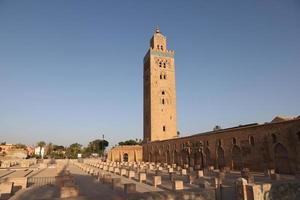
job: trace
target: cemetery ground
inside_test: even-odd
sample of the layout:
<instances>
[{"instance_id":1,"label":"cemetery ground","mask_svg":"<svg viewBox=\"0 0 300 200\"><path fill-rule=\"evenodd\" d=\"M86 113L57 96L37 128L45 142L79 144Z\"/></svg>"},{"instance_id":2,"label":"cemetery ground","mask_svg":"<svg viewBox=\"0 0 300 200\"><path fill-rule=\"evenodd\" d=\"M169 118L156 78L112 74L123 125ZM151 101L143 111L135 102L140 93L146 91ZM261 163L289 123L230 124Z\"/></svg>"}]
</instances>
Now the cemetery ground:
<instances>
[{"instance_id":1,"label":"cemetery ground","mask_svg":"<svg viewBox=\"0 0 300 200\"><path fill-rule=\"evenodd\" d=\"M142 162L104 162L99 159L67 160L44 160L38 161L34 159L27 160L10 160L2 161L0 172L0 199L22 200L41 199L110 199L114 200L131 199L232 199L300 199L300 186L299 175L290 175L276 174L274 169L269 169L264 172L253 172L246 168L236 172L225 167L222 171L216 170L211 166L205 169L197 170L193 167L186 165L181 167L174 164Z\"/></svg>"}]
</instances>

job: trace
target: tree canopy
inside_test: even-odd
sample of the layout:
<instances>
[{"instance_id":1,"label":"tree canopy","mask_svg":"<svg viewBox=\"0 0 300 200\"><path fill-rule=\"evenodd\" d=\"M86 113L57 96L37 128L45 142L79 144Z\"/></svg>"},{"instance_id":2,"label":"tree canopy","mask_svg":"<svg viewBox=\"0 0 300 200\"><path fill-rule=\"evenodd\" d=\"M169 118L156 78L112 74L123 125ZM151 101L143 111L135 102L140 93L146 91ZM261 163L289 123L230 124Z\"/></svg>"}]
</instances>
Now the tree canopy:
<instances>
[{"instance_id":1,"label":"tree canopy","mask_svg":"<svg viewBox=\"0 0 300 200\"><path fill-rule=\"evenodd\" d=\"M129 139L131 140L127 140L122 142L117 143L120 145L141 145L142 144L142 140L141 139L137 140L139 139L132 140L134 139Z\"/></svg>"},{"instance_id":2,"label":"tree canopy","mask_svg":"<svg viewBox=\"0 0 300 200\"><path fill-rule=\"evenodd\" d=\"M78 143L74 143L67 147L60 145L54 144L50 142L47 145L46 142L42 141L37 142L36 146L39 147L45 147L45 152L44 157L47 158L51 158L60 159L69 158L74 159L78 158L78 154L82 154L82 157L88 157L95 153L95 154L99 155L103 155L106 148L109 144L109 142L105 140L97 139L90 142L89 143L86 147L83 147L83 145ZM26 148L26 146L20 143L15 145L15 148ZM34 155L38 158L40 158L41 152L42 149L40 149L39 155Z\"/></svg>"},{"instance_id":3,"label":"tree canopy","mask_svg":"<svg viewBox=\"0 0 300 200\"><path fill-rule=\"evenodd\" d=\"M69 158L74 159L78 157L78 154L82 153L82 145L78 143L74 143L72 144L67 148L66 152L66 156Z\"/></svg>"},{"instance_id":4,"label":"tree canopy","mask_svg":"<svg viewBox=\"0 0 300 200\"><path fill-rule=\"evenodd\" d=\"M84 153L84 157L88 157L89 156L93 153L97 153L99 155L103 155L106 147L109 145L108 141L104 140L97 139L92 141L91 141L85 149L84 147L83 155Z\"/></svg>"},{"instance_id":5,"label":"tree canopy","mask_svg":"<svg viewBox=\"0 0 300 200\"><path fill-rule=\"evenodd\" d=\"M39 141L37 144L37 146L42 147L44 147L46 144L47 143L43 141Z\"/></svg>"}]
</instances>

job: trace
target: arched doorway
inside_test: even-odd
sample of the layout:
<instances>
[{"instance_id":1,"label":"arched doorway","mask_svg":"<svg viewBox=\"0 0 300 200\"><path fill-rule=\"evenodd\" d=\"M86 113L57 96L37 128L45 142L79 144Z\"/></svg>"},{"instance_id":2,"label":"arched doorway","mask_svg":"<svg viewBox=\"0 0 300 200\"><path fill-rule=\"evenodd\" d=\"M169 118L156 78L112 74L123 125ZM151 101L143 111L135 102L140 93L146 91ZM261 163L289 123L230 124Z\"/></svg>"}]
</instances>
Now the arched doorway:
<instances>
[{"instance_id":1,"label":"arched doorway","mask_svg":"<svg viewBox=\"0 0 300 200\"><path fill-rule=\"evenodd\" d=\"M212 165L211 156L211 154L209 148L206 148L205 151L205 167L207 167L211 165Z\"/></svg>"},{"instance_id":2,"label":"arched doorway","mask_svg":"<svg viewBox=\"0 0 300 200\"><path fill-rule=\"evenodd\" d=\"M242 154L240 148L236 145L234 145L232 149L232 169L239 170L241 170L243 167Z\"/></svg>"},{"instance_id":3,"label":"arched doorway","mask_svg":"<svg viewBox=\"0 0 300 200\"><path fill-rule=\"evenodd\" d=\"M158 152L158 157L157 162L161 162L159 163L165 162L164 156L165 156L161 151L160 149Z\"/></svg>"},{"instance_id":4,"label":"arched doorway","mask_svg":"<svg viewBox=\"0 0 300 200\"><path fill-rule=\"evenodd\" d=\"M152 156L152 152L150 152L149 155L148 162L152 162L153 160Z\"/></svg>"},{"instance_id":5,"label":"arched doorway","mask_svg":"<svg viewBox=\"0 0 300 200\"><path fill-rule=\"evenodd\" d=\"M177 151L174 151L174 163L177 165L179 165L179 161L178 156L179 158L178 153Z\"/></svg>"},{"instance_id":6,"label":"arched doorway","mask_svg":"<svg viewBox=\"0 0 300 200\"><path fill-rule=\"evenodd\" d=\"M282 145L283 144L277 143L274 149L275 153L275 169L277 173L281 173L286 174L290 173L290 166L288 157L288 153L287 149Z\"/></svg>"},{"instance_id":7,"label":"arched doorway","mask_svg":"<svg viewBox=\"0 0 300 200\"><path fill-rule=\"evenodd\" d=\"M128 162L128 155L129 154L125 153L123 155L123 162Z\"/></svg>"},{"instance_id":8,"label":"arched doorway","mask_svg":"<svg viewBox=\"0 0 300 200\"><path fill-rule=\"evenodd\" d=\"M122 154L123 153L119 152L119 159L118 159L121 163L122 161Z\"/></svg>"},{"instance_id":9,"label":"arched doorway","mask_svg":"<svg viewBox=\"0 0 300 200\"><path fill-rule=\"evenodd\" d=\"M166 161L169 165L171 162L171 158L170 151L167 151L166 156Z\"/></svg>"},{"instance_id":10,"label":"arched doorway","mask_svg":"<svg viewBox=\"0 0 300 200\"><path fill-rule=\"evenodd\" d=\"M134 151L134 162L138 161L137 160L137 153L138 152Z\"/></svg>"},{"instance_id":11,"label":"arched doorway","mask_svg":"<svg viewBox=\"0 0 300 200\"><path fill-rule=\"evenodd\" d=\"M202 169L203 167L203 155L202 151L198 151L194 153L194 165L196 169Z\"/></svg>"},{"instance_id":12,"label":"arched doorway","mask_svg":"<svg viewBox=\"0 0 300 200\"><path fill-rule=\"evenodd\" d=\"M217 150L217 166L220 170L221 169L225 167L225 162L224 151L222 147L220 145Z\"/></svg>"},{"instance_id":13,"label":"arched doorway","mask_svg":"<svg viewBox=\"0 0 300 200\"><path fill-rule=\"evenodd\" d=\"M157 150L154 154L154 160L152 161L157 162L158 162L159 152Z\"/></svg>"},{"instance_id":14,"label":"arched doorway","mask_svg":"<svg viewBox=\"0 0 300 200\"><path fill-rule=\"evenodd\" d=\"M184 150L183 149L181 155L182 153L182 160L183 164L189 164L189 160L190 161L188 152Z\"/></svg>"}]
</instances>

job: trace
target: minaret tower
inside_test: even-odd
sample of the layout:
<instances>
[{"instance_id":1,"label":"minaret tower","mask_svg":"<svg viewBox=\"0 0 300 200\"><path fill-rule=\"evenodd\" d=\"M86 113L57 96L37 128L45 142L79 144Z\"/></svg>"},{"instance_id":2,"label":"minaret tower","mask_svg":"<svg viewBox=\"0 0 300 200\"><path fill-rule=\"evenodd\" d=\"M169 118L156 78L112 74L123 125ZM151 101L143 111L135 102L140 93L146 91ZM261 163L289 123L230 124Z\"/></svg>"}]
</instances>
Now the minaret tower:
<instances>
[{"instance_id":1,"label":"minaret tower","mask_svg":"<svg viewBox=\"0 0 300 200\"><path fill-rule=\"evenodd\" d=\"M176 116L176 100L175 77L174 51L167 49L167 41L165 36L160 32L159 28L156 28L155 32L150 41L150 47L144 58L144 141L146 142L170 139L177 137Z\"/></svg>"}]
</instances>

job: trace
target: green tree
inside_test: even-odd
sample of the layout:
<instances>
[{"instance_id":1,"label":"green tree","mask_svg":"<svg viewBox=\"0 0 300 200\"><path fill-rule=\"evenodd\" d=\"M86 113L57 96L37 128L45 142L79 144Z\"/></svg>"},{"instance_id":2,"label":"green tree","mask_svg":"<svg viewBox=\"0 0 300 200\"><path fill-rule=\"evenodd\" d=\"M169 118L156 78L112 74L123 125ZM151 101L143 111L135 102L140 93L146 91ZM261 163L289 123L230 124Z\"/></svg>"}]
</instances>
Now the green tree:
<instances>
[{"instance_id":1,"label":"green tree","mask_svg":"<svg viewBox=\"0 0 300 200\"><path fill-rule=\"evenodd\" d=\"M65 149L65 147L61 145L53 145L53 151L64 151Z\"/></svg>"},{"instance_id":2,"label":"green tree","mask_svg":"<svg viewBox=\"0 0 300 200\"><path fill-rule=\"evenodd\" d=\"M58 159L62 159L66 157L66 153L64 152L66 152L66 148L64 146L60 145L55 145L54 143L52 153L49 155L53 158Z\"/></svg>"},{"instance_id":3,"label":"green tree","mask_svg":"<svg viewBox=\"0 0 300 200\"><path fill-rule=\"evenodd\" d=\"M132 140L132 139L117 143L120 145L141 145L142 144L142 140L140 138L138 141L137 137L135 140Z\"/></svg>"},{"instance_id":4,"label":"green tree","mask_svg":"<svg viewBox=\"0 0 300 200\"><path fill-rule=\"evenodd\" d=\"M82 157L89 157L90 156L92 152L90 148L88 147L84 147L82 150Z\"/></svg>"},{"instance_id":5,"label":"green tree","mask_svg":"<svg viewBox=\"0 0 300 200\"><path fill-rule=\"evenodd\" d=\"M37 143L37 146L42 147L43 147L47 144L43 141L41 141Z\"/></svg>"},{"instance_id":6,"label":"green tree","mask_svg":"<svg viewBox=\"0 0 300 200\"><path fill-rule=\"evenodd\" d=\"M68 158L72 158L73 159L77 158L78 154L81 153L82 153L82 145L78 143L73 143L75 144L72 144L67 148L66 155Z\"/></svg>"},{"instance_id":7,"label":"green tree","mask_svg":"<svg viewBox=\"0 0 300 200\"><path fill-rule=\"evenodd\" d=\"M84 152L84 157L88 157L89 156L93 153L96 153L100 155L103 155L106 147L109 145L108 141L104 140L96 139L98 140L96 140L89 142L88 146L85 148L84 149L83 154Z\"/></svg>"}]
</instances>

